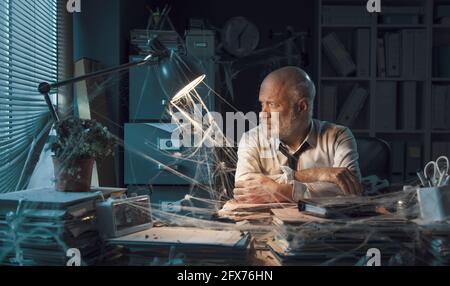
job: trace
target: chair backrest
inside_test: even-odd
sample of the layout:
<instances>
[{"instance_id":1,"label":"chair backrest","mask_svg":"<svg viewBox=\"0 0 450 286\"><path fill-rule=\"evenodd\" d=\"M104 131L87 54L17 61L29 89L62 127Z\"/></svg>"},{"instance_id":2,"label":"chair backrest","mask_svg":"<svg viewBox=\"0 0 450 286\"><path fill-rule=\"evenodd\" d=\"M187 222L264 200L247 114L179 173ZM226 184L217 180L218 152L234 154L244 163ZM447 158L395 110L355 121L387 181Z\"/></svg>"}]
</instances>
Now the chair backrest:
<instances>
[{"instance_id":1,"label":"chair backrest","mask_svg":"<svg viewBox=\"0 0 450 286\"><path fill-rule=\"evenodd\" d=\"M382 179L386 179L390 181L391 177L391 169L390 148L387 142L381 139L375 137L363 136L356 136L357 148L359 155L359 164L361 172L362 177L364 177L372 175L376 175Z\"/></svg>"}]
</instances>

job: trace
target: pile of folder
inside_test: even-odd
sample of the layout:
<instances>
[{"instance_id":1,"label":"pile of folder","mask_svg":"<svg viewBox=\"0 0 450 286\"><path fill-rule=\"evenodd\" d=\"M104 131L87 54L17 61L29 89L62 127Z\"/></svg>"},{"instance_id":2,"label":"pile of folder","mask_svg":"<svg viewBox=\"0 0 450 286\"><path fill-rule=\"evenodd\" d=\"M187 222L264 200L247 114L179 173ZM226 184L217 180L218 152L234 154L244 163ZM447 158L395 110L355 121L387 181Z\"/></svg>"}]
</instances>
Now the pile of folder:
<instances>
[{"instance_id":1,"label":"pile of folder","mask_svg":"<svg viewBox=\"0 0 450 286\"><path fill-rule=\"evenodd\" d=\"M421 248L422 252L421 258L422 258L421 264L437 266L450 266L450 224L447 222L443 222L441 223L436 223L425 225L421 225L421 237L419 250Z\"/></svg>"},{"instance_id":2,"label":"pile of folder","mask_svg":"<svg viewBox=\"0 0 450 286\"><path fill-rule=\"evenodd\" d=\"M190 266L221 265L245 265L248 263L249 255L252 245L251 237L248 232L243 232L234 230L228 231L211 230L191 227L154 227L147 230L121 237L108 240L111 245L117 245L125 248L128 259L128 265L137 266L149 266L153 265L162 266L186 265Z\"/></svg>"},{"instance_id":3,"label":"pile of folder","mask_svg":"<svg viewBox=\"0 0 450 286\"><path fill-rule=\"evenodd\" d=\"M73 252L68 252L69 249L79 249L80 257L75 259L80 261L81 265L91 265L100 261L108 251L103 247L95 225L95 202L102 197L102 193L98 192L80 193L70 193L58 192L52 189L42 189L0 194L0 265L58 266L65 266L73 256Z\"/></svg>"},{"instance_id":4,"label":"pile of folder","mask_svg":"<svg viewBox=\"0 0 450 286\"><path fill-rule=\"evenodd\" d=\"M393 216L382 216L366 218L338 219L330 219L311 216L294 208L273 210L274 239L268 243L274 255L278 260L280 265L365 265L367 258L367 251L372 248L378 248L381 252L382 265L409 265L414 264L415 234L415 225L404 219Z\"/></svg>"}]
</instances>

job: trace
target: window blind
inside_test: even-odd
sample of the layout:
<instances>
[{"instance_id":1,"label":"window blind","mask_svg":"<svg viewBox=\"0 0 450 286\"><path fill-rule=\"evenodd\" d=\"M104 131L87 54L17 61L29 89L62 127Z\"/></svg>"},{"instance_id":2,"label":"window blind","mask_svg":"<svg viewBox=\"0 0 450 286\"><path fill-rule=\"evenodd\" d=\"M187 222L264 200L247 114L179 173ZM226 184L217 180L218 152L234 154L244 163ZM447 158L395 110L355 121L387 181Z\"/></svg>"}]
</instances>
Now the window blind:
<instances>
[{"instance_id":1,"label":"window blind","mask_svg":"<svg viewBox=\"0 0 450 286\"><path fill-rule=\"evenodd\" d=\"M1 0L0 5L0 192L9 192L25 188L27 179L24 171L29 168L36 149L37 142L46 136L51 126L51 119L43 97L37 91L37 87L40 82L56 82L58 77L58 0Z\"/></svg>"}]
</instances>

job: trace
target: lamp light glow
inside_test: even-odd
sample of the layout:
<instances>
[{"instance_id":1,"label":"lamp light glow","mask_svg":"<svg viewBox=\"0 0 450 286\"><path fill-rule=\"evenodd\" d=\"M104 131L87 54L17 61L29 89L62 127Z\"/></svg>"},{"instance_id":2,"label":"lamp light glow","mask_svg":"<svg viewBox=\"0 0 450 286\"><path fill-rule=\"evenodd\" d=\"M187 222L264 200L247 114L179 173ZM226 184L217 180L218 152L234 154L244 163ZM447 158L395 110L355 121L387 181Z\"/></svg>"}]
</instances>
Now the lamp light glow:
<instances>
[{"instance_id":1,"label":"lamp light glow","mask_svg":"<svg viewBox=\"0 0 450 286\"><path fill-rule=\"evenodd\" d=\"M191 82L188 84L183 88L176 93L173 97L171 101L174 102L180 99L185 95L189 93L194 89L204 80L205 76L204 74L196 78Z\"/></svg>"}]
</instances>

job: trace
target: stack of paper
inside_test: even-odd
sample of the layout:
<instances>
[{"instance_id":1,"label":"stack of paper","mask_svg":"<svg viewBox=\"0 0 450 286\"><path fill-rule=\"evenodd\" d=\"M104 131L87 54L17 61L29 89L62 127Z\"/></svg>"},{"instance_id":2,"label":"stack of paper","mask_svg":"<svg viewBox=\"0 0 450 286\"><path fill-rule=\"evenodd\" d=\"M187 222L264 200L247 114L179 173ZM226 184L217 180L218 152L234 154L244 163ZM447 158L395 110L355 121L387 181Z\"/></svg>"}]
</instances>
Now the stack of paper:
<instances>
[{"instance_id":1,"label":"stack of paper","mask_svg":"<svg viewBox=\"0 0 450 286\"><path fill-rule=\"evenodd\" d=\"M273 210L274 239L268 243L272 251L281 265L356 265L365 263L367 251L372 248L376 248L382 251L382 265L408 265L413 264L414 254L413 256L417 233L415 225L405 219L391 215L386 215L361 219L331 219L316 217L300 212L295 208Z\"/></svg>"},{"instance_id":2,"label":"stack of paper","mask_svg":"<svg viewBox=\"0 0 450 286\"><path fill-rule=\"evenodd\" d=\"M129 265L227 265L243 265L247 264L249 251L251 246L251 238L248 232L232 231L223 231L186 227L155 227L148 230L125 236L109 240L111 245L119 245L127 248L127 255L129 259Z\"/></svg>"},{"instance_id":3,"label":"stack of paper","mask_svg":"<svg viewBox=\"0 0 450 286\"><path fill-rule=\"evenodd\" d=\"M233 220L237 222L246 220L261 223L270 223L272 218L270 209L281 208L292 207L296 205L292 203L278 203L256 204L249 204L239 203L234 200L231 200L226 203L218 213L218 216L222 218L227 218Z\"/></svg>"},{"instance_id":4,"label":"stack of paper","mask_svg":"<svg viewBox=\"0 0 450 286\"><path fill-rule=\"evenodd\" d=\"M42 189L0 194L0 264L7 265L26 265L39 266L56 265L65 266L73 256L72 252L66 252L72 248L79 250L80 254L79 260L82 265L90 265L100 261L102 254L101 242L95 224L95 204L96 200L108 195L100 192L80 193L72 193L58 192L52 189Z\"/></svg>"},{"instance_id":5,"label":"stack of paper","mask_svg":"<svg viewBox=\"0 0 450 286\"><path fill-rule=\"evenodd\" d=\"M424 224L423 222L419 222L421 230L421 238L419 248L422 251L421 256L421 261L423 264L437 266L450 266L450 223L446 222L429 224Z\"/></svg>"}]
</instances>

